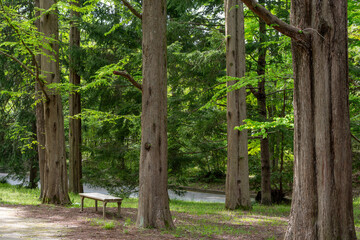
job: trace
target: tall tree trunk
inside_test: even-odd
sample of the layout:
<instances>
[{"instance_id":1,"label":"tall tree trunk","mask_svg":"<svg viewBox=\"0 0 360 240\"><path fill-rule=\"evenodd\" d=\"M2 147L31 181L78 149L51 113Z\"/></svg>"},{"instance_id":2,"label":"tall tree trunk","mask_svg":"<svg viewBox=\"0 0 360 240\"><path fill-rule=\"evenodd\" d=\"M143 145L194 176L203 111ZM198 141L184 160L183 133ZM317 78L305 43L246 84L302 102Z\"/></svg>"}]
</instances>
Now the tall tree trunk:
<instances>
[{"instance_id":1,"label":"tall tree trunk","mask_svg":"<svg viewBox=\"0 0 360 240\"><path fill-rule=\"evenodd\" d=\"M81 142L81 118L73 118L73 116L81 113L81 100L80 93L76 91L71 91L69 99L69 109L70 113L69 128L69 190L75 193L83 192L83 186L81 181L82 173L82 165ZM71 9L71 16L72 20L70 23L70 58L69 56L70 64L70 75L69 77L70 83L76 86L80 85L80 77L77 73L75 67L79 60L78 54L74 53L74 50L77 50L80 46L80 31L77 26L77 19L81 15L77 12ZM79 2L72 2L71 5L79 7Z\"/></svg>"},{"instance_id":2,"label":"tall tree trunk","mask_svg":"<svg viewBox=\"0 0 360 240\"><path fill-rule=\"evenodd\" d=\"M45 136L46 145L45 146L45 161L44 188L42 201L43 203L66 204L71 203L68 194L68 187L66 163L65 141L63 112L61 98L57 90L46 88L47 98L44 102ZM42 73L46 78L46 85L60 82L59 50L59 46L57 42L52 41L50 45L53 51L44 48L43 50L46 55L41 56L41 67ZM57 13L53 12L45 13L41 18L41 32L47 37L58 40L58 20ZM53 0L40 0L40 8L47 10L56 2ZM52 56L55 60L51 60L48 56Z\"/></svg>"},{"instance_id":3,"label":"tall tree trunk","mask_svg":"<svg viewBox=\"0 0 360 240\"><path fill-rule=\"evenodd\" d=\"M324 0L320 1L310 0L292 0L291 11L291 25L280 20L253 0L241 0L254 12L279 31L292 38L292 45L294 76L294 183L290 219L285 239L357 239L354 224L352 196L352 165L349 108L348 51L347 40L347 0Z\"/></svg>"},{"instance_id":4,"label":"tall tree trunk","mask_svg":"<svg viewBox=\"0 0 360 240\"><path fill-rule=\"evenodd\" d=\"M266 100L265 79L266 57L266 49L263 45L266 41L266 25L264 21L259 17L259 36L260 41L258 61L258 67L257 72L259 76L263 76L260 81L258 85L258 91L256 95L255 95L257 99L259 108L259 114L265 122L267 118ZM269 145L269 141L268 137L264 137L260 139L261 157L261 203L267 205L271 204L271 175L270 162ZM263 0L258 1L263 4L265 1Z\"/></svg>"},{"instance_id":5,"label":"tall tree trunk","mask_svg":"<svg viewBox=\"0 0 360 240\"><path fill-rule=\"evenodd\" d=\"M35 91L36 101L37 101L35 109L36 119L36 133L38 145L37 150L38 160L39 164L40 182L40 198L44 197L43 196L44 185L45 163L45 130L44 113L44 109L42 95L40 86L38 82L36 82L35 85ZM41 56L40 54L36 56L36 60L38 64L38 66L41 70ZM40 25L40 20L36 20L35 24L39 32L41 32ZM35 0L35 7L40 8L40 0ZM40 15L40 11L36 11L36 16L39 17Z\"/></svg>"},{"instance_id":6,"label":"tall tree trunk","mask_svg":"<svg viewBox=\"0 0 360 240\"><path fill-rule=\"evenodd\" d=\"M169 208L167 185L167 82L166 37L166 0L143 0L143 6L142 24L143 34L143 67L142 110L141 127L142 131L139 178L139 202L137 220L137 227L174 228Z\"/></svg>"},{"instance_id":7,"label":"tall tree trunk","mask_svg":"<svg viewBox=\"0 0 360 240\"><path fill-rule=\"evenodd\" d=\"M294 74L295 78L294 103L295 124L294 135L294 181L293 200L290 220L285 239L357 239L354 227L352 197L352 170L348 91L347 17L347 0L330 1L292 0L292 25L297 26L312 35L307 49L293 41L292 45Z\"/></svg>"},{"instance_id":8,"label":"tall tree trunk","mask_svg":"<svg viewBox=\"0 0 360 240\"><path fill-rule=\"evenodd\" d=\"M29 165L30 165L29 185L28 187L32 189L37 188L37 178L39 165L38 162L38 154L36 154L29 159L30 161ZM35 120L32 125L32 131L35 135L37 131L36 124L36 120Z\"/></svg>"},{"instance_id":9,"label":"tall tree trunk","mask_svg":"<svg viewBox=\"0 0 360 240\"><path fill-rule=\"evenodd\" d=\"M248 153L247 144L247 130L239 131L234 129L235 127L243 124L243 120L246 119L246 88L244 87L238 90L232 91L227 94L227 130L228 148L226 184L226 196L225 207L232 210L240 207L247 208L251 207L249 187ZM239 0L225 0L225 34L227 37L226 58L227 66L227 75L233 77L243 77L245 73L245 49L243 3ZM231 81L227 82L228 86L234 85L237 81Z\"/></svg>"},{"instance_id":10,"label":"tall tree trunk","mask_svg":"<svg viewBox=\"0 0 360 240\"><path fill-rule=\"evenodd\" d=\"M280 162L280 168L279 172L280 178L279 180L280 184L280 190L279 188L281 195L283 192L283 180L282 173L283 175L284 157L284 144L285 146L284 137L284 131L281 131L281 145ZM282 117L285 117L286 115L286 90L284 90L283 97L283 102Z\"/></svg>"}]
</instances>

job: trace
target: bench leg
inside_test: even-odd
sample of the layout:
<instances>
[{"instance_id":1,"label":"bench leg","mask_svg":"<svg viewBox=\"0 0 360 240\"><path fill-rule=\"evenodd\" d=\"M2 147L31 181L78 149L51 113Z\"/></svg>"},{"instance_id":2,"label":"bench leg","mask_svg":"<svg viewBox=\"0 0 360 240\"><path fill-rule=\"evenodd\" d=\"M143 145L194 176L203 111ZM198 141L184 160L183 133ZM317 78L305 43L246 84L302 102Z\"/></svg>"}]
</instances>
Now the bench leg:
<instances>
[{"instance_id":1,"label":"bench leg","mask_svg":"<svg viewBox=\"0 0 360 240\"><path fill-rule=\"evenodd\" d=\"M104 200L103 207L103 217L105 220L106 210L106 206L107 202L105 201Z\"/></svg>"},{"instance_id":2,"label":"bench leg","mask_svg":"<svg viewBox=\"0 0 360 240\"><path fill-rule=\"evenodd\" d=\"M121 202L117 202L118 208L118 214L120 217L121 211Z\"/></svg>"},{"instance_id":3,"label":"bench leg","mask_svg":"<svg viewBox=\"0 0 360 240\"><path fill-rule=\"evenodd\" d=\"M95 210L97 213L98 209L98 204L96 199L95 201Z\"/></svg>"},{"instance_id":4,"label":"bench leg","mask_svg":"<svg viewBox=\"0 0 360 240\"><path fill-rule=\"evenodd\" d=\"M82 197L81 200L81 211L83 211L84 199L84 197Z\"/></svg>"}]
</instances>

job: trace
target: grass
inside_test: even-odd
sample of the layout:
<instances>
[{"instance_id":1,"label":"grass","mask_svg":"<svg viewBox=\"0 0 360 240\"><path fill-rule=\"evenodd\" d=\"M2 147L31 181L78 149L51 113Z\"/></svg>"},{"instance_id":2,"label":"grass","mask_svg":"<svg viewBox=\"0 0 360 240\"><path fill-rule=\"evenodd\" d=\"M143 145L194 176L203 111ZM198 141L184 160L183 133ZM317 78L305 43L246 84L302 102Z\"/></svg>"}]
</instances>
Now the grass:
<instances>
[{"instance_id":1,"label":"grass","mask_svg":"<svg viewBox=\"0 0 360 240\"><path fill-rule=\"evenodd\" d=\"M90 222L90 225L95 226L99 226L104 229L109 230L114 229L117 225L116 221L112 220L105 220L101 218L95 218L89 219L88 217L86 220Z\"/></svg>"},{"instance_id":2,"label":"grass","mask_svg":"<svg viewBox=\"0 0 360 240\"><path fill-rule=\"evenodd\" d=\"M257 204L253 205L251 210L240 210L230 211L225 209L223 203L192 202L188 202L177 200L170 200L170 207L176 227L174 230L161 230L165 234L170 234L176 237L194 237L198 239L208 239L217 236L237 236L241 235L254 236L261 236L262 239L277 239L276 235L271 229L282 229L285 231L287 224L287 217L290 211L290 205L281 205L265 206ZM40 192L37 188L33 190L7 184L0 183L0 203L12 205L18 204L25 205L38 205L42 203L39 198ZM134 228L135 224L132 219L127 217L120 223L115 220L104 220L99 218L89 219L90 224L98 226L104 229L112 229L120 227L125 235ZM360 198L354 199L354 213L355 227L360 230ZM123 199L122 208L137 208L138 204L136 199ZM66 207L76 208L80 208L80 197L76 194L71 193L70 197L72 204ZM85 199L84 203L84 207L94 207L94 200ZM117 203L109 203L108 207L117 207ZM360 232L357 232L357 236L360 237ZM140 229L137 233L141 234Z\"/></svg>"},{"instance_id":3,"label":"grass","mask_svg":"<svg viewBox=\"0 0 360 240\"><path fill-rule=\"evenodd\" d=\"M41 204L41 200L39 199L40 193L40 189L29 189L17 186L12 186L14 185L0 183L0 203L12 205L18 205L16 204L25 205L37 205ZM79 195L71 193L69 194L72 204L67 207L73 207L80 208L81 204L81 199ZM136 199L124 199L122 203L122 207L127 208L137 208L138 203ZM84 201L84 207L94 207L94 200L86 199ZM117 207L117 203L108 203L107 207Z\"/></svg>"}]
</instances>

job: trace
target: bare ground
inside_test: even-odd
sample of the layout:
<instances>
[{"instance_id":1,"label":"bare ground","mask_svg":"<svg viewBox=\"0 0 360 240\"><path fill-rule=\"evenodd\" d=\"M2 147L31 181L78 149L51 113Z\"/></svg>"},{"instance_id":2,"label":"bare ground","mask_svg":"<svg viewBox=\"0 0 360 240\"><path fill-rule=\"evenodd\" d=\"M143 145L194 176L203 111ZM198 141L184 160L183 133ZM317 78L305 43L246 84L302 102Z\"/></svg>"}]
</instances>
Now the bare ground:
<instances>
[{"instance_id":1,"label":"bare ground","mask_svg":"<svg viewBox=\"0 0 360 240\"><path fill-rule=\"evenodd\" d=\"M11 205L0 205L0 209L6 209L5 213L0 211L0 223L4 223L9 218L17 217L18 225L6 225L6 229L0 228L0 239L19 239L24 237L19 235L21 226L28 223L33 223L33 226L27 226L29 233L25 237L27 239L137 239L141 240L162 239L246 239L250 240L265 239L278 239L282 238L286 228L285 224L275 225L264 224L264 220L263 216L251 216L250 220L239 221L234 223L234 218L242 217L232 213L227 220L217 215L204 215L200 216L183 213L171 212L178 230L168 231L153 229L139 229L135 227L136 215L136 209L125 208L121 210L121 217L116 216L116 208L108 208L107 213L106 222L102 221L102 211L101 207L97 213L94 208L87 208L82 212L77 208L69 208L60 206L44 205L33 206ZM220 231L216 234L202 234L207 231L206 226L211 228L230 229L226 231ZM2 238L5 232L13 232L13 238ZM198 223L204 222L204 230ZM110 223L109 229L106 229L106 223ZM282 218L281 221L286 222L287 218Z\"/></svg>"}]
</instances>

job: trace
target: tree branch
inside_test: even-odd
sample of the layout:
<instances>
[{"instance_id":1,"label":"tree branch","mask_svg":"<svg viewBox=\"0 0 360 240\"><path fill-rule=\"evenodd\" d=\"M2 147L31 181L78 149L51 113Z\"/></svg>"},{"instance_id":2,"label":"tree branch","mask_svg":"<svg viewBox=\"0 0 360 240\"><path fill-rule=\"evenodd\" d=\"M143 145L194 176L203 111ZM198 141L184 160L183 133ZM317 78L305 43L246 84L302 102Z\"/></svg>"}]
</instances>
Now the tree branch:
<instances>
[{"instance_id":1,"label":"tree branch","mask_svg":"<svg viewBox=\"0 0 360 240\"><path fill-rule=\"evenodd\" d=\"M27 51L28 51L32 58L32 60L35 66L35 72L31 71L31 75L35 76L35 80L39 83L41 89L45 96L48 101L49 99L49 97L45 89L45 85L43 81L40 78L40 70L39 65L36 59L36 57L34 53L27 45L22 38L20 33L18 29L16 28L15 27L10 20L9 17L4 14L5 19L9 25L15 32L20 41ZM7 55L7 56L21 64L23 67L29 68L17 59L16 60L11 56L3 52L1 53L3 53ZM2 0L0 0L0 5L4 12L5 14L5 8L4 8Z\"/></svg>"},{"instance_id":2,"label":"tree branch","mask_svg":"<svg viewBox=\"0 0 360 240\"><path fill-rule=\"evenodd\" d=\"M19 60L16 58L8 54L7 53L0 50L0 54L1 54L15 61L21 65L28 73L34 76L35 76L35 73L28 67Z\"/></svg>"},{"instance_id":3,"label":"tree branch","mask_svg":"<svg viewBox=\"0 0 360 240\"><path fill-rule=\"evenodd\" d=\"M122 71L113 71L113 74L122 76L128 79L132 84L134 86L140 90L141 92L142 90L142 85L135 81L133 77L127 73Z\"/></svg>"},{"instance_id":4,"label":"tree branch","mask_svg":"<svg viewBox=\"0 0 360 240\"><path fill-rule=\"evenodd\" d=\"M142 20L142 14L141 14L136 10L133 8L129 2L125 0L121 0L126 7L137 17Z\"/></svg>"},{"instance_id":5,"label":"tree branch","mask_svg":"<svg viewBox=\"0 0 360 240\"><path fill-rule=\"evenodd\" d=\"M264 20L266 24L272 27L280 32L285 35L288 36L294 40L299 42L306 46L307 48L309 45L309 41L308 34L304 32L303 31L303 30L286 23L274 15L264 7L255 0L242 0L252 12L253 12L259 17Z\"/></svg>"},{"instance_id":6,"label":"tree branch","mask_svg":"<svg viewBox=\"0 0 360 240\"><path fill-rule=\"evenodd\" d=\"M360 139L356 137L356 136L351 133L351 135L356 141L360 143Z\"/></svg>"}]
</instances>

